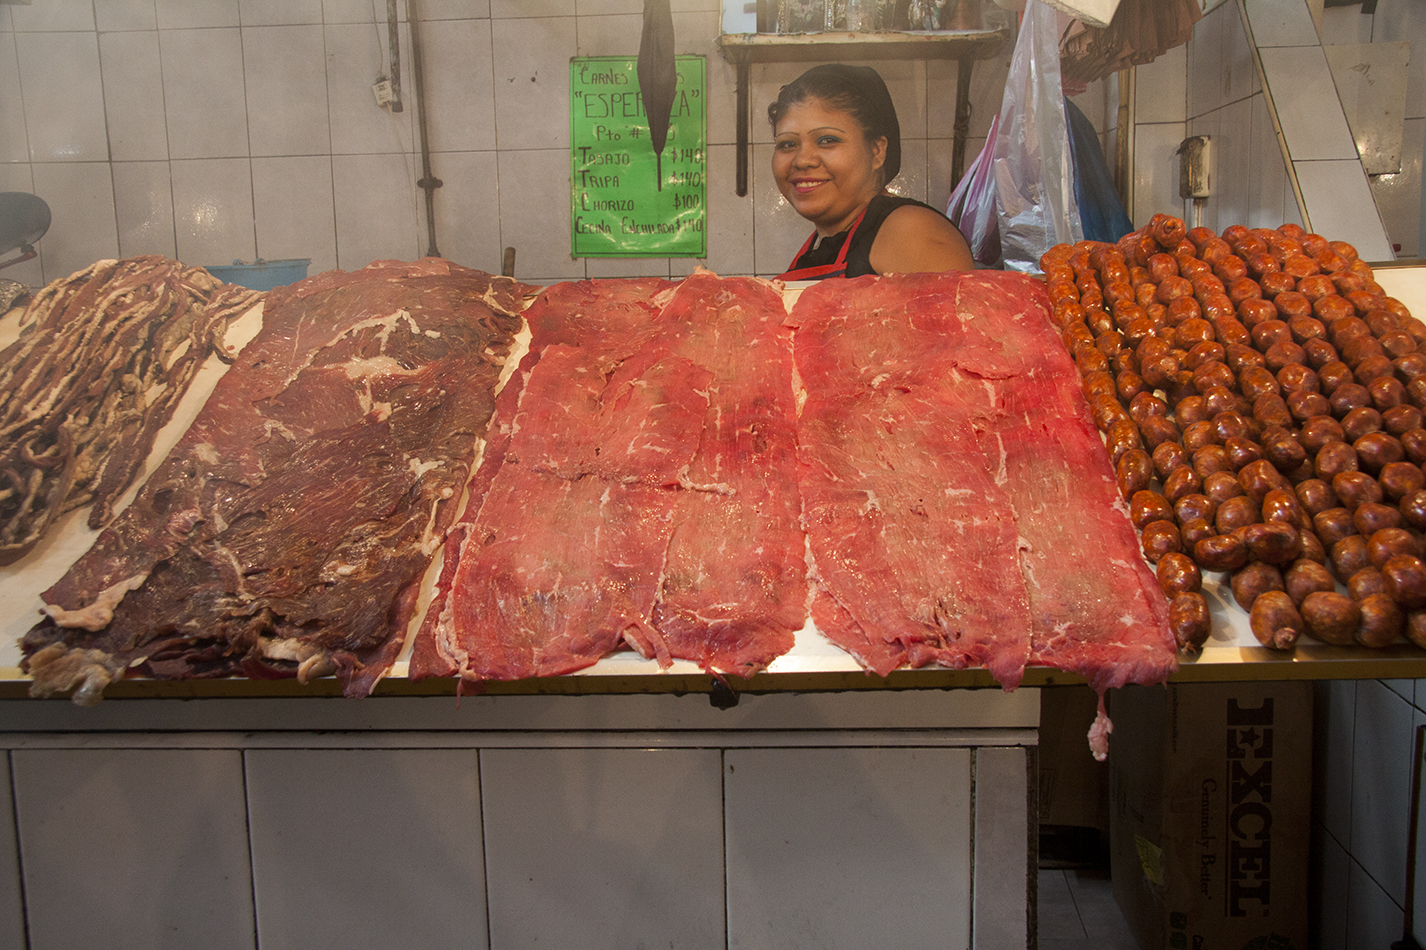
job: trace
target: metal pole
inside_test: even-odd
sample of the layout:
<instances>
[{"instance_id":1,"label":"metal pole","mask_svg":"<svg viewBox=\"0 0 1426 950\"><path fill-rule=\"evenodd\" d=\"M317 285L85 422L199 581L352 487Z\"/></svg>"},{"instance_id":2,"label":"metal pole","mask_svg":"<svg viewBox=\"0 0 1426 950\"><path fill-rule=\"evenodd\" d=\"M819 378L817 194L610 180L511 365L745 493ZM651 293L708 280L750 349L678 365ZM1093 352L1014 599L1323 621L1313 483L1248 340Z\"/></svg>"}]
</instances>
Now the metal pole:
<instances>
[{"instance_id":1,"label":"metal pole","mask_svg":"<svg viewBox=\"0 0 1426 950\"><path fill-rule=\"evenodd\" d=\"M441 256L437 246L433 195L435 189L441 187L443 182L432 174L426 117L424 80L419 32L419 22L418 0L407 0L408 24L411 35L413 69L416 89L415 98L422 162L423 177L416 184L425 191L426 220L428 244L425 256L432 257Z\"/></svg>"},{"instance_id":2,"label":"metal pole","mask_svg":"<svg viewBox=\"0 0 1426 950\"><path fill-rule=\"evenodd\" d=\"M389 107L394 114L403 111L401 91L398 19L397 0L387 0L389 68L392 97Z\"/></svg>"}]
</instances>

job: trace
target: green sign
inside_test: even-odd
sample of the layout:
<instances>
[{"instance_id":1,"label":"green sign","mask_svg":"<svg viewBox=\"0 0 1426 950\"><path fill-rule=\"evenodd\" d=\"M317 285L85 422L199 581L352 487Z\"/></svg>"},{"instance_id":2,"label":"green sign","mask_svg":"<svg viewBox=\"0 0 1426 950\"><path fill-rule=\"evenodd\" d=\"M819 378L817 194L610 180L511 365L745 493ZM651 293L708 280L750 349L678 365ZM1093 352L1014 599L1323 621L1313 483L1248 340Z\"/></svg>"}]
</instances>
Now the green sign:
<instances>
[{"instance_id":1,"label":"green sign","mask_svg":"<svg viewBox=\"0 0 1426 950\"><path fill-rule=\"evenodd\" d=\"M678 84L659 173L640 92L635 57L592 57L571 59L571 112L572 254L576 257L706 257L706 64L703 56L688 55L676 57Z\"/></svg>"}]
</instances>

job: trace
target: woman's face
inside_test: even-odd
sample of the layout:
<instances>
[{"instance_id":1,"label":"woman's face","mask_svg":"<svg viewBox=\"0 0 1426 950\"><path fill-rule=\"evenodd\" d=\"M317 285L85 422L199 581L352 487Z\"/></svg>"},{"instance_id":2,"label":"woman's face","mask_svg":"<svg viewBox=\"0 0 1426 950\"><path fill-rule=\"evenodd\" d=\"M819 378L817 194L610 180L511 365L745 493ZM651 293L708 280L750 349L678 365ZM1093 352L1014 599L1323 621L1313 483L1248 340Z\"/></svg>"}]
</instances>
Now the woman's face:
<instances>
[{"instance_id":1,"label":"woman's face","mask_svg":"<svg viewBox=\"0 0 1426 950\"><path fill-rule=\"evenodd\" d=\"M850 113L827 106L822 100L810 98L790 106L776 126L772 167L780 192L803 217L813 222L821 235L833 235L849 227L858 214L880 190L879 170L885 159L887 141L884 136L869 144L859 124Z\"/></svg>"}]
</instances>

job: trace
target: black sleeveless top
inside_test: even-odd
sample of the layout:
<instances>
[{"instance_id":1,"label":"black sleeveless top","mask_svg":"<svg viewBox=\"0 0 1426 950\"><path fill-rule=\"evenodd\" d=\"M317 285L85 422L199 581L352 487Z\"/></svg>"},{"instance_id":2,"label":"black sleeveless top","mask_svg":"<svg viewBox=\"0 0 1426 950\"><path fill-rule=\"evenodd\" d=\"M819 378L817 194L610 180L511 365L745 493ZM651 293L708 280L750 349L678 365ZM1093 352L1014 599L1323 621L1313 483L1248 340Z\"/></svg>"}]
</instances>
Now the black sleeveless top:
<instances>
[{"instance_id":1,"label":"black sleeveless top","mask_svg":"<svg viewBox=\"0 0 1426 950\"><path fill-rule=\"evenodd\" d=\"M915 199L884 194L879 194L870 201L860 225L856 229L846 259L846 277L850 278L877 273L870 264L869 255L874 241L887 216L900 207L911 205L937 210ZM799 256L788 269L789 271L835 263L848 232L844 232L819 240L815 246Z\"/></svg>"}]
</instances>

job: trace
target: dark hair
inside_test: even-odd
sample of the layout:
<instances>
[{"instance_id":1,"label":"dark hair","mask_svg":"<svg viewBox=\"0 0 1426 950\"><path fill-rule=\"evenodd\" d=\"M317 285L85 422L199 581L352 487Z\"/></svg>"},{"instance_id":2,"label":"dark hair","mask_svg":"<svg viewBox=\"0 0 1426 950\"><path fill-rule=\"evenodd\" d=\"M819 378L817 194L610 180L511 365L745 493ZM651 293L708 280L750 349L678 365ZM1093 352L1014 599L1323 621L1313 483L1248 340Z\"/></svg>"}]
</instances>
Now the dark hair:
<instances>
[{"instance_id":1,"label":"dark hair","mask_svg":"<svg viewBox=\"0 0 1426 950\"><path fill-rule=\"evenodd\" d=\"M899 172L901 153L898 119L888 89L878 73L869 67L840 64L824 64L809 69L791 83L782 86L777 99L768 108L769 121L774 128L790 107L809 99L818 99L831 107L850 113L859 124L869 144L884 136L887 140L886 154L883 166L883 184L892 180Z\"/></svg>"}]
</instances>

